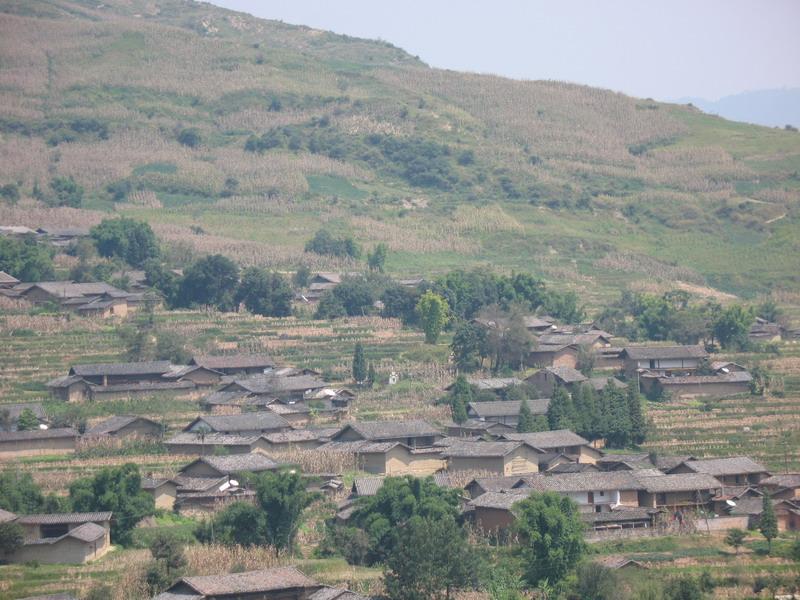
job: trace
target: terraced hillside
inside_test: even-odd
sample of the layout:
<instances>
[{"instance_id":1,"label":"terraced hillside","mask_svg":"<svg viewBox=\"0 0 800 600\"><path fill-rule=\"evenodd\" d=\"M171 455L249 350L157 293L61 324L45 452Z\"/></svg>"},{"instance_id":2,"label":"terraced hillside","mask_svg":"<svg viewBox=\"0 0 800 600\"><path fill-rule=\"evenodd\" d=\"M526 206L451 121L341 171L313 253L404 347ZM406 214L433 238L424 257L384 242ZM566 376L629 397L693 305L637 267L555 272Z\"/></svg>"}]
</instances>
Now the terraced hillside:
<instances>
[{"instance_id":1,"label":"terraced hillside","mask_svg":"<svg viewBox=\"0 0 800 600\"><path fill-rule=\"evenodd\" d=\"M616 294L620 287L668 280L750 296L768 289L797 291L800 254L797 250L800 133L726 122L696 110L564 83L519 81L433 69L392 45L267 21L204 4L174 0L114 0L100 4L86 0L9 0L0 7L0 185L16 184L23 198L16 207L4 205L2 221L31 225L91 224L111 212L147 219L168 244L201 252L223 252L245 263L291 268L304 263L316 268L353 268L353 263L304 253L304 243L320 226L351 233L367 246L389 244L388 270L419 275L472 264L534 272L563 287L578 288L594 301ZM63 203L53 185L60 177L72 177L85 190L80 209L45 210L46 204Z\"/></svg>"}]
</instances>

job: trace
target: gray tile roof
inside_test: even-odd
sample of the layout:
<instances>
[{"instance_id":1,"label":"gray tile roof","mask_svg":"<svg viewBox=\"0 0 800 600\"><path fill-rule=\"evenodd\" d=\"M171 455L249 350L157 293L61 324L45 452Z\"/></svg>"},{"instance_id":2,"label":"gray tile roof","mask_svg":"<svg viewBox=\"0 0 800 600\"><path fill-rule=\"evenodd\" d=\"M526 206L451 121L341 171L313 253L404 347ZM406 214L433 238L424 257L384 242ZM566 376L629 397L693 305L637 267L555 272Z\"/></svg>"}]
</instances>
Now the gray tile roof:
<instances>
[{"instance_id":1,"label":"gray tile roof","mask_svg":"<svg viewBox=\"0 0 800 600\"><path fill-rule=\"evenodd\" d=\"M722 373L711 375L670 376L662 377L658 377L658 383L663 386L676 385L684 385L691 384L702 385L720 383L748 383L753 380L749 372L743 371L735 371L728 373Z\"/></svg>"},{"instance_id":2,"label":"gray tile roof","mask_svg":"<svg viewBox=\"0 0 800 600\"><path fill-rule=\"evenodd\" d=\"M19 283L19 280L4 271L0 271L0 284L15 284Z\"/></svg>"},{"instance_id":3,"label":"gray tile roof","mask_svg":"<svg viewBox=\"0 0 800 600\"><path fill-rule=\"evenodd\" d=\"M168 361L151 361L149 362L106 363L74 365L70 370L70 375L78 375L83 377L90 376L117 375L123 376L128 375L162 375L170 370L172 364Z\"/></svg>"},{"instance_id":4,"label":"gray tile roof","mask_svg":"<svg viewBox=\"0 0 800 600\"><path fill-rule=\"evenodd\" d=\"M9 511L3 510L5 509L0 509L0 523L3 523L15 520L17 518L16 514Z\"/></svg>"},{"instance_id":5,"label":"gray tile roof","mask_svg":"<svg viewBox=\"0 0 800 600\"><path fill-rule=\"evenodd\" d=\"M637 477L639 482L643 485L646 491L650 493L661 493L690 491L713 490L725 487L717 479L710 475L703 473L693 473L671 474L660 476L640 476L637 471L631 471L634 477Z\"/></svg>"},{"instance_id":6,"label":"gray tile roof","mask_svg":"<svg viewBox=\"0 0 800 600\"><path fill-rule=\"evenodd\" d=\"M589 332L574 334L561 333L547 334L542 335L539 339L543 345L589 345L593 344L599 340L610 341L607 333L598 331L596 332Z\"/></svg>"},{"instance_id":7,"label":"gray tile roof","mask_svg":"<svg viewBox=\"0 0 800 600\"><path fill-rule=\"evenodd\" d=\"M140 393L192 389L196 387L192 381L143 381L131 383L106 385L91 385L92 394L132 392Z\"/></svg>"},{"instance_id":8,"label":"gray tile roof","mask_svg":"<svg viewBox=\"0 0 800 600\"><path fill-rule=\"evenodd\" d=\"M141 416L130 415L128 416L113 416L92 427L85 432L86 435L101 435L114 433L129 425L141 420L151 425L161 426L156 422Z\"/></svg>"},{"instance_id":9,"label":"gray tile roof","mask_svg":"<svg viewBox=\"0 0 800 600\"><path fill-rule=\"evenodd\" d=\"M223 355L219 356L203 355L194 356L191 360L190 364L198 365L212 370L229 369L266 368L274 366L275 362L271 357L265 354L236 354L234 355Z\"/></svg>"},{"instance_id":10,"label":"gray tile roof","mask_svg":"<svg viewBox=\"0 0 800 600\"><path fill-rule=\"evenodd\" d=\"M104 282L75 283L71 281L50 281L48 282L36 282L29 289L36 287L55 297L64 299L85 296L93 296L105 294L116 295L123 297L128 293Z\"/></svg>"},{"instance_id":11,"label":"gray tile roof","mask_svg":"<svg viewBox=\"0 0 800 600\"><path fill-rule=\"evenodd\" d=\"M430 437L441 436L441 432L424 420L410 420L388 421L368 421L354 422L347 425L337 435L333 436L334 441L346 428L352 429L365 439L375 441L401 439L412 437Z\"/></svg>"},{"instance_id":12,"label":"gray tile roof","mask_svg":"<svg viewBox=\"0 0 800 600\"><path fill-rule=\"evenodd\" d=\"M215 391L202 399L202 403L208 405L222 405L237 404L244 400L249 394L249 392L242 390L232 390L230 391Z\"/></svg>"},{"instance_id":13,"label":"gray tile roof","mask_svg":"<svg viewBox=\"0 0 800 600\"><path fill-rule=\"evenodd\" d=\"M239 387L255 394L277 394L297 392L303 392L327 387L330 385L318 377L311 375L302 375L286 377L268 374L264 375L256 375L245 378L238 378L230 385Z\"/></svg>"},{"instance_id":14,"label":"gray tile roof","mask_svg":"<svg viewBox=\"0 0 800 600\"><path fill-rule=\"evenodd\" d=\"M354 479L352 491L355 495L360 497L365 496L374 496L382 487L384 483L384 477L360 477Z\"/></svg>"},{"instance_id":15,"label":"gray tile roof","mask_svg":"<svg viewBox=\"0 0 800 600\"><path fill-rule=\"evenodd\" d=\"M566 430L554 430L549 431L530 433L505 433L500 436L506 439L516 441L524 441L533 446L538 448L545 449L574 446L589 445L588 441L572 431Z\"/></svg>"},{"instance_id":16,"label":"gray tile roof","mask_svg":"<svg viewBox=\"0 0 800 600\"><path fill-rule=\"evenodd\" d=\"M284 432L265 434L263 435L264 439L273 444L288 444L309 441L328 439L334 434L339 431L338 428L329 428L325 429L309 429L293 430Z\"/></svg>"},{"instance_id":17,"label":"gray tile roof","mask_svg":"<svg viewBox=\"0 0 800 600\"><path fill-rule=\"evenodd\" d=\"M521 481L522 477L518 475L516 476L484 477L476 478L469 483L468 486L476 485L486 492L498 492L504 490L509 490L513 489L513 486Z\"/></svg>"},{"instance_id":18,"label":"gray tile roof","mask_svg":"<svg viewBox=\"0 0 800 600\"><path fill-rule=\"evenodd\" d=\"M22 412L27 409L31 411L39 420L43 420L46 418L46 414L41 403L36 402L26 403L0 404L0 413L7 410L9 414L9 418L14 422L17 421Z\"/></svg>"},{"instance_id":19,"label":"gray tile roof","mask_svg":"<svg viewBox=\"0 0 800 600\"><path fill-rule=\"evenodd\" d=\"M370 600L370 598L351 591L334 588L325 587L309 596L308 600Z\"/></svg>"},{"instance_id":20,"label":"gray tile roof","mask_svg":"<svg viewBox=\"0 0 800 600\"><path fill-rule=\"evenodd\" d=\"M535 491L531 489L516 489L507 491L489 492L485 493L470 501L468 505L478 508L489 508L505 510L510 510L513 505L529 497Z\"/></svg>"},{"instance_id":21,"label":"gray tile roof","mask_svg":"<svg viewBox=\"0 0 800 600\"><path fill-rule=\"evenodd\" d=\"M198 433L188 432L182 432L176 434L164 442L165 446L176 445L185 445L208 446L220 445L225 446L250 446L256 442L261 436L261 434L244 435L210 432L203 435Z\"/></svg>"},{"instance_id":22,"label":"gray tile roof","mask_svg":"<svg viewBox=\"0 0 800 600\"><path fill-rule=\"evenodd\" d=\"M521 401L511 400L507 401L470 402L468 405L470 413L475 415L480 418L486 418L508 416L518 416L520 411ZM533 415L546 414L550 399L533 399L526 401Z\"/></svg>"},{"instance_id":23,"label":"gray tile roof","mask_svg":"<svg viewBox=\"0 0 800 600\"><path fill-rule=\"evenodd\" d=\"M207 425L212 431L223 432L250 431L272 431L290 428L290 424L281 416L271 411L258 411L256 412L250 412L234 415L207 415L199 417L188 426L187 429L199 421Z\"/></svg>"},{"instance_id":24,"label":"gray tile roof","mask_svg":"<svg viewBox=\"0 0 800 600\"><path fill-rule=\"evenodd\" d=\"M623 349L623 355L635 360L660 359L701 358L706 358L708 354L703 346L695 345L677 346L629 346Z\"/></svg>"},{"instance_id":25,"label":"gray tile roof","mask_svg":"<svg viewBox=\"0 0 800 600\"><path fill-rule=\"evenodd\" d=\"M205 492L212 489L216 489L227 481L227 477L191 477L183 475L176 475L173 479L178 485L178 490L180 494L195 492Z\"/></svg>"},{"instance_id":26,"label":"gray tile roof","mask_svg":"<svg viewBox=\"0 0 800 600\"><path fill-rule=\"evenodd\" d=\"M554 366L552 367L547 367L543 370L552 374L560 381L565 384L582 382L588 379L579 371L573 368L566 366Z\"/></svg>"},{"instance_id":27,"label":"gray tile roof","mask_svg":"<svg viewBox=\"0 0 800 600\"><path fill-rule=\"evenodd\" d=\"M200 594L207 596L246 594L292 589L316 588L320 587L317 583L293 567L279 567L262 570L220 575L184 577L181 581Z\"/></svg>"},{"instance_id":28,"label":"gray tile roof","mask_svg":"<svg viewBox=\"0 0 800 600\"><path fill-rule=\"evenodd\" d=\"M460 441L445 448L442 452L442 457L453 457L457 458L476 457L504 457L522 447L523 443L519 442L509 441L504 442L500 441L493 442L481 441Z\"/></svg>"},{"instance_id":29,"label":"gray tile roof","mask_svg":"<svg viewBox=\"0 0 800 600\"><path fill-rule=\"evenodd\" d=\"M55 428L53 429L38 429L22 431L4 432L0 430L0 442L12 442L29 441L43 439L78 438L79 433L71 428Z\"/></svg>"},{"instance_id":30,"label":"gray tile roof","mask_svg":"<svg viewBox=\"0 0 800 600\"><path fill-rule=\"evenodd\" d=\"M619 389L623 389L627 388L627 384L614 377L597 376L589 378L588 383L595 391L601 391L606 388L606 387L610 381L612 387Z\"/></svg>"},{"instance_id":31,"label":"gray tile roof","mask_svg":"<svg viewBox=\"0 0 800 600\"><path fill-rule=\"evenodd\" d=\"M784 474L774 475L765 479L760 482L760 485L765 486L773 486L783 488L795 488L800 487L800 473L793 473L789 474Z\"/></svg>"},{"instance_id":32,"label":"gray tile roof","mask_svg":"<svg viewBox=\"0 0 800 600\"><path fill-rule=\"evenodd\" d=\"M684 464L696 472L708 474L714 476L720 476L742 474L749 474L766 473L767 469L762 465L754 461L748 457L741 456L735 457L708 459L686 461Z\"/></svg>"},{"instance_id":33,"label":"gray tile roof","mask_svg":"<svg viewBox=\"0 0 800 600\"><path fill-rule=\"evenodd\" d=\"M169 483L177 484L174 480L165 478L155 478L141 477L141 488L144 490L154 490L163 485Z\"/></svg>"},{"instance_id":34,"label":"gray tile roof","mask_svg":"<svg viewBox=\"0 0 800 600\"><path fill-rule=\"evenodd\" d=\"M92 542L104 536L106 532L105 528L92 522L88 522L72 530L68 534L69 536L85 542Z\"/></svg>"},{"instance_id":35,"label":"gray tile roof","mask_svg":"<svg viewBox=\"0 0 800 600\"><path fill-rule=\"evenodd\" d=\"M280 465L263 454L257 453L232 455L226 456L209 456L200 458L186 466L182 471L186 469L190 466L199 462L206 464L221 474L225 475L229 475L242 472L261 472L279 469Z\"/></svg>"},{"instance_id":36,"label":"gray tile roof","mask_svg":"<svg viewBox=\"0 0 800 600\"><path fill-rule=\"evenodd\" d=\"M622 507L609 511L584 513L582 516L584 520L588 521L594 524L620 522L635 520L648 520L652 518L653 514L657 513L657 510L644 507Z\"/></svg>"},{"instance_id":37,"label":"gray tile roof","mask_svg":"<svg viewBox=\"0 0 800 600\"><path fill-rule=\"evenodd\" d=\"M643 484L629 471L601 472L590 471L576 473L569 473L549 475L539 474L523 477L522 482L518 487L526 487L538 491L549 491L565 493L576 492L626 490L641 490L645 489Z\"/></svg>"},{"instance_id":38,"label":"gray tile roof","mask_svg":"<svg viewBox=\"0 0 800 600\"><path fill-rule=\"evenodd\" d=\"M514 386L523 384L522 380L515 377L509 378L472 378L468 379L469 384L474 386L481 390L486 390L491 391L502 390ZM451 384L444 389L448 390L452 388L454 384Z\"/></svg>"},{"instance_id":39,"label":"gray tile roof","mask_svg":"<svg viewBox=\"0 0 800 600\"><path fill-rule=\"evenodd\" d=\"M105 512L69 513L56 513L34 514L26 515L19 517L18 522L22 524L65 524L88 523L98 523L108 521L112 518L112 512L109 511Z\"/></svg>"}]
</instances>

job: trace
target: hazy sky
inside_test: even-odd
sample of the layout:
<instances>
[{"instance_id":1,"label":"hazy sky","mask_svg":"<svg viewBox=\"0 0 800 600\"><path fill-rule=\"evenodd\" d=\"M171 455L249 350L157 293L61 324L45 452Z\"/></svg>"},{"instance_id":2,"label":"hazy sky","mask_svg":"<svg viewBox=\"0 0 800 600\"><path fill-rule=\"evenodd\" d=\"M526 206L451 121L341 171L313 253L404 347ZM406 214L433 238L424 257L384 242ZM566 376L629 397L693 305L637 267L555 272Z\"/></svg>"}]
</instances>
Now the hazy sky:
<instances>
[{"instance_id":1,"label":"hazy sky","mask_svg":"<svg viewBox=\"0 0 800 600\"><path fill-rule=\"evenodd\" d=\"M378 38L391 42L436 67L499 74L517 78L565 80L618 90L637 96L668 100L691 96L713 99L749 90L800 86L800 0L485 0L211 0L215 4L265 17L361 37Z\"/></svg>"}]
</instances>

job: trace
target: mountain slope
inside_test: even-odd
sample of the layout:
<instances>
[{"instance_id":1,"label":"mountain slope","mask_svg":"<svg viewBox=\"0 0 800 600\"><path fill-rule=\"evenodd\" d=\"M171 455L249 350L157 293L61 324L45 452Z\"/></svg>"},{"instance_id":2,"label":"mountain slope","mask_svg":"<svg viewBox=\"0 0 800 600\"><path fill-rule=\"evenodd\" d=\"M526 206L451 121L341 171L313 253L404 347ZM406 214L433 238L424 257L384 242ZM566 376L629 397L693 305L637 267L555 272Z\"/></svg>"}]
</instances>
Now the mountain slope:
<instances>
[{"instance_id":1,"label":"mountain slope","mask_svg":"<svg viewBox=\"0 0 800 600\"><path fill-rule=\"evenodd\" d=\"M774 127L783 127L787 125L800 127L800 88L790 89L759 90L727 96L715 101L711 101L700 98L687 98L682 102L690 102L705 112L721 116L726 119Z\"/></svg>"},{"instance_id":2,"label":"mountain slope","mask_svg":"<svg viewBox=\"0 0 800 600\"><path fill-rule=\"evenodd\" d=\"M147 219L184 259L188 251L222 251L244 262L289 269L303 262L318 268L352 267L344 261L304 254L303 244L319 226L351 233L368 246L383 241L390 246L390 271L423 274L476 264L534 272L561 285L604 296L624 286L653 287L677 282L749 295L774 287L797 290L800 265L797 237L800 159L800 134L723 121L687 107L636 99L603 90L554 82L526 82L433 69L391 45L262 20L208 5L177 0L47 1L34 3L18 0L0 4L0 185L17 181L24 196L30 197L36 184L44 200L54 197L48 185L54 177L73 176L86 190L82 210L46 210L27 197L17 208L4 208L4 221L92 223L109 211Z\"/></svg>"}]
</instances>

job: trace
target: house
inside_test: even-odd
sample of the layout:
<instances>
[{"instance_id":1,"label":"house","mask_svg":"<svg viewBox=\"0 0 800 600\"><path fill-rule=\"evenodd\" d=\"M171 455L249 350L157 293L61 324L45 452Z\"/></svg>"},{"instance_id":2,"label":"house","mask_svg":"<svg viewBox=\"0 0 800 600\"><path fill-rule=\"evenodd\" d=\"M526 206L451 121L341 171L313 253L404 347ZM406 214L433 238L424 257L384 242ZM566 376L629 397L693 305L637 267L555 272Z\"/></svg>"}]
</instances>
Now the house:
<instances>
[{"instance_id":1,"label":"house","mask_svg":"<svg viewBox=\"0 0 800 600\"><path fill-rule=\"evenodd\" d=\"M12 288L21 282L14 277L4 271L0 271L0 289L5 289Z\"/></svg>"},{"instance_id":2,"label":"house","mask_svg":"<svg viewBox=\"0 0 800 600\"><path fill-rule=\"evenodd\" d=\"M35 232L40 236L44 238L53 245L63 247L69 245L70 242L79 238L88 237L91 231L87 228L66 228L44 227L38 227Z\"/></svg>"},{"instance_id":3,"label":"house","mask_svg":"<svg viewBox=\"0 0 800 600\"><path fill-rule=\"evenodd\" d=\"M467 438L490 437L496 437L504 433L511 433L516 432L516 425L513 426L488 420L473 419L469 419L462 423L450 423L446 424L445 429L446 435L452 437Z\"/></svg>"},{"instance_id":4,"label":"house","mask_svg":"<svg viewBox=\"0 0 800 600\"><path fill-rule=\"evenodd\" d=\"M640 375L640 387L644 391L652 390L665 393L671 398L718 397L723 397L738 394L750 394L752 377L747 371L733 371L731 372L705 375L664 376L647 372Z\"/></svg>"},{"instance_id":5,"label":"house","mask_svg":"<svg viewBox=\"0 0 800 600\"><path fill-rule=\"evenodd\" d=\"M612 336L606 332L599 330L589 330L582 333L551 333L541 335L538 339L539 345L557 345L570 346L592 350L610 347Z\"/></svg>"},{"instance_id":6,"label":"house","mask_svg":"<svg viewBox=\"0 0 800 600\"><path fill-rule=\"evenodd\" d=\"M721 482L712 476L704 473L691 473L669 474L658 476L653 476L648 473L644 476L638 476L636 470L633 474L643 486L644 490L639 492L639 505L643 507L656 508L664 507L673 509L680 508L710 508L712 500L724 486Z\"/></svg>"},{"instance_id":7,"label":"house","mask_svg":"<svg viewBox=\"0 0 800 600\"><path fill-rule=\"evenodd\" d=\"M38 514L20 516L12 521L20 525L24 533L24 544L5 559L11 562L35 562L51 564L56 563L84 563L102 557L110 548L110 521L113 513L107 512L88 513Z\"/></svg>"},{"instance_id":8,"label":"house","mask_svg":"<svg viewBox=\"0 0 800 600\"><path fill-rule=\"evenodd\" d=\"M332 441L315 449L318 452L336 452L352 455L354 469L377 475L389 475L393 476L406 475L425 476L430 475L444 468L445 463L441 455L441 448L433 447L411 447L404 442L396 441L371 441L362 439L350 441Z\"/></svg>"},{"instance_id":9,"label":"house","mask_svg":"<svg viewBox=\"0 0 800 600\"><path fill-rule=\"evenodd\" d=\"M188 365L198 366L227 375L240 375L263 374L275 366L274 360L269 356L265 354L236 354L219 356L203 355L194 356L190 361Z\"/></svg>"},{"instance_id":10,"label":"house","mask_svg":"<svg viewBox=\"0 0 800 600\"><path fill-rule=\"evenodd\" d=\"M497 395L501 395L506 390L511 387L518 386L524 384L521 380L515 377L508 378L474 378L468 379L468 383L479 391L491 392ZM456 383L452 383L443 389L446 391L450 391Z\"/></svg>"},{"instance_id":11,"label":"house","mask_svg":"<svg viewBox=\"0 0 800 600\"><path fill-rule=\"evenodd\" d=\"M525 361L526 366L533 367L561 366L574 368L577 366L579 349L575 346L567 344L547 344L539 343L536 347L529 352Z\"/></svg>"},{"instance_id":12,"label":"house","mask_svg":"<svg viewBox=\"0 0 800 600\"><path fill-rule=\"evenodd\" d=\"M170 371L172 366L169 361L151 361L149 362L105 363L76 365L70 368L68 375L80 377L89 384L99 386L107 386L117 384L128 384L157 383L162 381L162 376Z\"/></svg>"},{"instance_id":13,"label":"house","mask_svg":"<svg viewBox=\"0 0 800 600\"><path fill-rule=\"evenodd\" d=\"M210 432L205 433L201 432L179 432L163 442L169 453L206 456L222 453L229 454L249 454L255 452L266 452L269 447L261 433L243 434L233 434Z\"/></svg>"},{"instance_id":14,"label":"house","mask_svg":"<svg viewBox=\"0 0 800 600\"><path fill-rule=\"evenodd\" d=\"M49 389L52 399L67 402L83 402L91 398L91 390L90 386L82 377L71 375L56 378L47 382L46 387Z\"/></svg>"},{"instance_id":15,"label":"house","mask_svg":"<svg viewBox=\"0 0 800 600\"><path fill-rule=\"evenodd\" d=\"M623 349L624 348L612 346L605 346L594 349L594 368L598 370L622 370L624 367L624 362L621 356Z\"/></svg>"},{"instance_id":16,"label":"house","mask_svg":"<svg viewBox=\"0 0 800 600\"><path fill-rule=\"evenodd\" d=\"M49 422L47 416L41 403L35 402L28 403L0 404L0 431L17 431L19 418L26 411L30 411L36 418L40 425L45 425Z\"/></svg>"},{"instance_id":17,"label":"house","mask_svg":"<svg viewBox=\"0 0 800 600\"><path fill-rule=\"evenodd\" d=\"M374 442L400 442L411 448L428 448L434 446L435 442L442 439L443 435L439 430L424 421L411 419L412 420L388 421L367 421L348 423L337 433L331 437L331 442L367 441Z\"/></svg>"},{"instance_id":18,"label":"house","mask_svg":"<svg viewBox=\"0 0 800 600\"><path fill-rule=\"evenodd\" d=\"M207 515L223 509L232 502L246 502L256 505L256 495L254 491L241 487L237 481L228 475L217 477L192 477L179 474L172 479L178 485L175 507L181 514L194 515Z\"/></svg>"},{"instance_id":19,"label":"house","mask_svg":"<svg viewBox=\"0 0 800 600\"><path fill-rule=\"evenodd\" d=\"M261 453L225 456L204 456L197 459L182 468L179 475L196 478L219 478L225 476L231 476L241 473L257 473L267 471L274 471L280 468L280 465Z\"/></svg>"},{"instance_id":20,"label":"house","mask_svg":"<svg viewBox=\"0 0 800 600\"><path fill-rule=\"evenodd\" d=\"M514 505L526 499L534 492L530 489L516 489L493 492L487 492L471 500L467 505L470 510L467 514L471 516L476 529L488 534L497 534L509 530L515 522L515 516L513 510Z\"/></svg>"},{"instance_id":21,"label":"house","mask_svg":"<svg viewBox=\"0 0 800 600\"><path fill-rule=\"evenodd\" d=\"M689 374L698 369L702 361L707 358L708 354L703 346L697 345L680 345L678 346L631 346L624 348L620 356L623 361L626 374L629 379L634 378L640 371L652 371L662 375L671 374Z\"/></svg>"},{"instance_id":22,"label":"house","mask_svg":"<svg viewBox=\"0 0 800 600\"><path fill-rule=\"evenodd\" d=\"M203 366L195 365L172 365L169 371L161 377L171 381L188 381L199 387L217 386L224 375L223 373Z\"/></svg>"},{"instance_id":23,"label":"house","mask_svg":"<svg viewBox=\"0 0 800 600\"><path fill-rule=\"evenodd\" d=\"M381 476L377 477L358 477L354 479L351 489L351 497L355 498L373 496L382 488L385 478Z\"/></svg>"},{"instance_id":24,"label":"house","mask_svg":"<svg viewBox=\"0 0 800 600\"><path fill-rule=\"evenodd\" d=\"M7 432L0 432L0 459L42 455L61 454L67 454L75 451L79 434L73 428L55 428L53 429L41 429Z\"/></svg>"},{"instance_id":25,"label":"house","mask_svg":"<svg viewBox=\"0 0 800 600\"><path fill-rule=\"evenodd\" d=\"M178 483L172 479L162 478L155 478L141 477L141 488L151 494L154 499L156 509L160 509L172 511L176 502Z\"/></svg>"},{"instance_id":26,"label":"house","mask_svg":"<svg viewBox=\"0 0 800 600\"><path fill-rule=\"evenodd\" d=\"M328 383L314 375L283 376L272 373L263 375L255 375L245 378L239 378L221 388L221 391L243 391L258 395L265 395L277 398L294 398L301 401L306 394L323 388L330 387Z\"/></svg>"},{"instance_id":27,"label":"house","mask_svg":"<svg viewBox=\"0 0 800 600\"><path fill-rule=\"evenodd\" d=\"M622 556L607 556L598 558L591 561L608 569L615 570L644 570L649 568L645 564L630 558Z\"/></svg>"},{"instance_id":28,"label":"house","mask_svg":"<svg viewBox=\"0 0 800 600\"><path fill-rule=\"evenodd\" d=\"M537 472L539 467L539 456L541 452L536 448L524 442L506 441L465 441L456 442L444 448L441 454L447 461L447 467L449 471L480 471L505 476Z\"/></svg>"},{"instance_id":29,"label":"house","mask_svg":"<svg viewBox=\"0 0 800 600\"><path fill-rule=\"evenodd\" d=\"M514 441L523 441L547 453L554 453L563 454L571 458L576 462L595 464L602 454L590 445L588 441L575 433L568 430L554 430L531 433L510 433L501 435L503 439Z\"/></svg>"},{"instance_id":30,"label":"house","mask_svg":"<svg viewBox=\"0 0 800 600\"><path fill-rule=\"evenodd\" d=\"M500 476L478 477L470 481L464 488L470 498L474 499L486 493L493 492L509 491L515 489L515 485L521 481L522 477L518 475L512 475L510 476Z\"/></svg>"},{"instance_id":31,"label":"house","mask_svg":"<svg viewBox=\"0 0 800 600\"><path fill-rule=\"evenodd\" d=\"M800 531L800 504L786 499L771 499L778 527L778 531ZM748 516L748 528L757 528L763 512L763 498L757 497L748 497L736 502L735 506L731 507L728 514L735 516Z\"/></svg>"},{"instance_id":32,"label":"house","mask_svg":"<svg viewBox=\"0 0 800 600\"><path fill-rule=\"evenodd\" d=\"M724 485L757 485L771 475L765 468L748 457L728 457L724 458L693 460L686 461L669 470L668 473L703 473L713 476Z\"/></svg>"},{"instance_id":33,"label":"house","mask_svg":"<svg viewBox=\"0 0 800 600\"><path fill-rule=\"evenodd\" d=\"M524 477L514 485L514 489L529 489L541 492L550 491L569 497L580 506L592 512L606 512L622 507L639 507L639 492L646 488L631 472L589 472L548 475L541 474Z\"/></svg>"},{"instance_id":34,"label":"house","mask_svg":"<svg viewBox=\"0 0 800 600\"><path fill-rule=\"evenodd\" d=\"M49 282L19 283L9 290L17 297L35 304L56 303L62 308L86 316L94 316L109 317L113 316L124 317L129 313L137 309L141 300L140 295L129 293L103 282L87 283L77 283L70 281L53 281Z\"/></svg>"},{"instance_id":35,"label":"house","mask_svg":"<svg viewBox=\"0 0 800 600\"><path fill-rule=\"evenodd\" d=\"M303 450L316 448L328 442L333 435L340 430L337 428L322 428L318 429L299 429L282 432L266 434L262 436L267 452L286 451L297 449Z\"/></svg>"},{"instance_id":36,"label":"house","mask_svg":"<svg viewBox=\"0 0 800 600\"><path fill-rule=\"evenodd\" d=\"M540 396L547 398L551 398L555 390L556 386L563 386L572 390L577 389L574 387L588 380L580 371L577 371L574 367L565 366L544 367L525 379L525 381L536 389Z\"/></svg>"},{"instance_id":37,"label":"house","mask_svg":"<svg viewBox=\"0 0 800 600\"><path fill-rule=\"evenodd\" d=\"M728 514L732 507L747 499L754 498L762 499L764 495L761 491L748 485L743 485L739 486L727 486L721 489L719 493L712 498L713 503L712 507L714 514Z\"/></svg>"},{"instance_id":38,"label":"house","mask_svg":"<svg viewBox=\"0 0 800 600\"><path fill-rule=\"evenodd\" d=\"M773 342L782 340L782 329L780 325L762 318L757 317L748 332L748 339L753 342Z\"/></svg>"},{"instance_id":39,"label":"house","mask_svg":"<svg viewBox=\"0 0 800 600\"><path fill-rule=\"evenodd\" d=\"M760 487L768 493L772 499L785 499L793 501L800 501L800 473L774 475L760 481Z\"/></svg>"},{"instance_id":40,"label":"house","mask_svg":"<svg viewBox=\"0 0 800 600\"><path fill-rule=\"evenodd\" d=\"M597 393L602 392L609 384L614 388L621 390L627 390L627 384L614 377L595 376L588 379L586 383Z\"/></svg>"},{"instance_id":41,"label":"house","mask_svg":"<svg viewBox=\"0 0 800 600\"><path fill-rule=\"evenodd\" d=\"M293 567L277 567L256 571L248 571L239 573L204 576L183 577L164 592L156 596L153 600L312 600L312 595L324 588Z\"/></svg>"},{"instance_id":42,"label":"house","mask_svg":"<svg viewBox=\"0 0 800 600\"><path fill-rule=\"evenodd\" d=\"M147 418L139 416L114 416L99 423L86 430L85 435L91 437L107 436L120 439L123 438L158 439L162 436L163 430L162 424Z\"/></svg>"},{"instance_id":43,"label":"house","mask_svg":"<svg viewBox=\"0 0 800 600\"><path fill-rule=\"evenodd\" d=\"M198 417L185 427L183 431L196 433L209 432L232 434L255 434L281 432L291 429L289 422L278 414L270 411L258 411L232 415L206 415Z\"/></svg>"},{"instance_id":44,"label":"house","mask_svg":"<svg viewBox=\"0 0 800 600\"><path fill-rule=\"evenodd\" d=\"M313 594L309 597L309 600L371 600L370 598L348 590L328 587L324 587Z\"/></svg>"},{"instance_id":45,"label":"house","mask_svg":"<svg viewBox=\"0 0 800 600\"><path fill-rule=\"evenodd\" d=\"M507 401L468 402L467 413L468 417L478 420L503 424L515 428L518 424L521 401L516 401L511 400ZM542 415L546 414L549 403L548 399L527 400L528 407L533 415Z\"/></svg>"}]
</instances>

